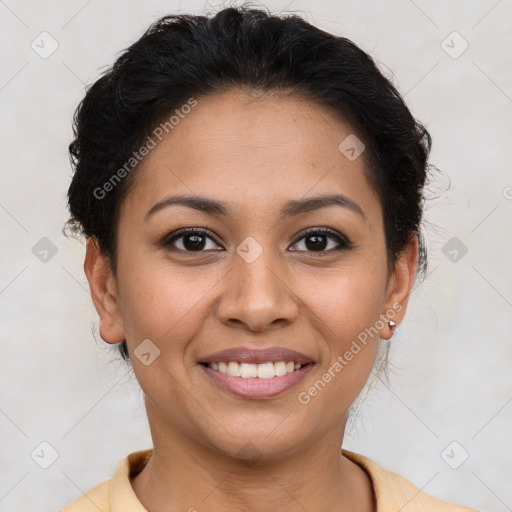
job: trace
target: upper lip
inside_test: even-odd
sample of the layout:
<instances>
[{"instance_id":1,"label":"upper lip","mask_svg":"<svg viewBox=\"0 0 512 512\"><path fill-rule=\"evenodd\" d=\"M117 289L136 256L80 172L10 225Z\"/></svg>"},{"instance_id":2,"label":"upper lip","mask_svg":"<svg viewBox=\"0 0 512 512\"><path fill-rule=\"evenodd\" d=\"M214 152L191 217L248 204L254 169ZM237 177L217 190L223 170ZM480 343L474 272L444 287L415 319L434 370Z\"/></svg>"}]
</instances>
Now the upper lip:
<instances>
[{"instance_id":1,"label":"upper lip","mask_svg":"<svg viewBox=\"0 0 512 512\"><path fill-rule=\"evenodd\" d=\"M232 361L242 363L260 364L268 362L277 362L282 361L287 362L291 362L302 364L307 364L313 362L313 359L302 353L281 347L274 346L261 349L254 349L243 347L239 347L222 350L198 359L200 363L209 363L228 362Z\"/></svg>"}]
</instances>

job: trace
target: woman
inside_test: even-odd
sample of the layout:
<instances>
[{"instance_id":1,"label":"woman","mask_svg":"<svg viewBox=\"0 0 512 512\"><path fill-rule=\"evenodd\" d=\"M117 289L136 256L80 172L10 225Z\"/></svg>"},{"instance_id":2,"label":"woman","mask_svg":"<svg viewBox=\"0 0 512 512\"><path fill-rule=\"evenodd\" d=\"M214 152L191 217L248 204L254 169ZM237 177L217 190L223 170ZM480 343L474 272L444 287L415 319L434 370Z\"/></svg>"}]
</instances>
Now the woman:
<instances>
[{"instance_id":1,"label":"woman","mask_svg":"<svg viewBox=\"0 0 512 512\"><path fill-rule=\"evenodd\" d=\"M269 511L398 511L474 511L427 495L410 482L362 455L341 448L350 408L374 371L384 372L388 343L405 314L410 293L418 275L425 272L426 258L420 227L431 139L426 129L415 120L395 88L379 71L369 56L347 39L325 33L296 16L280 17L245 7L224 9L213 17L167 16L157 22L89 89L75 116L75 139L69 147L75 171L69 191L70 227L87 238L85 269L104 342L117 345L126 361L131 364L144 395L154 448L129 454L116 468L112 479L100 483L62 511Z\"/></svg>"}]
</instances>

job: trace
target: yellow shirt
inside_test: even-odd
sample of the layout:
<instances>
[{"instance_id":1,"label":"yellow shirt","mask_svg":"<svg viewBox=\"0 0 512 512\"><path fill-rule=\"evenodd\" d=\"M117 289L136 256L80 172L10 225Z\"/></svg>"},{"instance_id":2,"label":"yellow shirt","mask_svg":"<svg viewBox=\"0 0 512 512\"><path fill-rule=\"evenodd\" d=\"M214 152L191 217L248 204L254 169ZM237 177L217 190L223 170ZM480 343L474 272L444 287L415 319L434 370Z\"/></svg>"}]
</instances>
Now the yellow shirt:
<instances>
[{"instance_id":1,"label":"yellow shirt","mask_svg":"<svg viewBox=\"0 0 512 512\"><path fill-rule=\"evenodd\" d=\"M401 476L385 469L369 458L342 448L342 454L359 465L370 475L376 495L377 512L398 512L407 505L403 512L479 512L475 509L450 503L425 494L410 482ZM138 499L131 486L130 477L141 471L152 454L153 449L132 452L117 465L112 478L98 484L58 512L147 512Z\"/></svg>"}]
</instances>

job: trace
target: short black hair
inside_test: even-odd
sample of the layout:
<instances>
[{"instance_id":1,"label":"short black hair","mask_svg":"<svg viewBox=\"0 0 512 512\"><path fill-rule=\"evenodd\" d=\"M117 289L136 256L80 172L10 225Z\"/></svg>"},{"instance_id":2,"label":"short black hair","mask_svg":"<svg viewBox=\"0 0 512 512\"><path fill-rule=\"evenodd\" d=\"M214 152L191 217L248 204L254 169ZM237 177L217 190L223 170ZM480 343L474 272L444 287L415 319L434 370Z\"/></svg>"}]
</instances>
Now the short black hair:
<instances>
[{"instance_id":1,"label":"short black hair","mask_svg":"<svg viewBox=\"0 0 512 512\"><path fill-rule=\"evenodd\" d=\"M363 154L367 176L381 201L383 213L388 265L391 270L412 236L418 236L420 248L418 275L426 272L426 249L420 229L424 199L423 190L427 177L431 138L426 128L414 118L392 81L381 73L372 57L347 38L328 33L312 25L296 14L275 15L264 9L244 6L224 8L212 16L167 15L152 24L142 36L122 53L108 70L88 88L74 115L73 126L74 139L68 147L74 172L68 192L69 219L66 224L75 233L94 238L116 274L116 237L120 205L130 188L137 165L117 184L112 180L145 142L156 126L193 97L224 92L237 88L288 94L326 107L349 123L366 148ZM125 339L118 348L126 361L129 357ZM106 183L112 183L105 194Z\"/></svg>"}]
</instances>

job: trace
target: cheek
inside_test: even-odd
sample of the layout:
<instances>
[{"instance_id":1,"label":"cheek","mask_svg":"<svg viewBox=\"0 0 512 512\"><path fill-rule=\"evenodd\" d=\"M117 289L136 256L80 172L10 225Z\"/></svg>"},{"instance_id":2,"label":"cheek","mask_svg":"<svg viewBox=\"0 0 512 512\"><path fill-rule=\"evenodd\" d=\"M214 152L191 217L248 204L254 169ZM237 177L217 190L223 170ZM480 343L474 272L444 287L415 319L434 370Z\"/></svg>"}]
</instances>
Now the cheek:
<instances>
[{"instance_id":1,"label":"cheek","mask_svg":"<svg viewBox=\"0 0 512 512\"><path fill-rule=\"evenodd\" d=\"M347 265L344 269L338 269L336 274L314 281L314 287L305 306L310 322L321 340L318 344L322 346L322 364L312 385L299 390L298 401L308 408L311 428L317 428L315 421L321 415L324 419L324 425L336 425L360 393L369 378L377 353L379 336L370 330L379 318L382 306L382 291L385 285L385 268L376 261L372 262L367 260L364 264Z\"/></svg>"},{"instance_id":2,"label":"cheek","mask_svg":"<svg viewBox=\"0 0 512 512\"><path fill-rule=\"evenodd\" d=\"M182 340L192 339L194 331L200 327L201 321L198 317L202 311L201 302L211 289L211 285L207 279L191 278L191 273L180 272L158 263L145 260L144 264L133 263L124 267L124 275L120 275L120 281L123 285L120 291L123 321L128 345L134 348L144 339L149 338L162 350L183 351Z\"/></svg>"},{"instance_id":3,"label":"cheek","mask_svg":"<svg viewBox=\"0 0 512 512\"><path fill-rule=\"evenodd\" d=\"M326 276L314 282L314 289L310 296L308 307L316 311L318 315L331 329L332 335L338 334L343 338L355 334L355 330L362 329L377 319L382 307L385 288L385 277L384 270L368 261L367 264L354 265L341 270L334 275Z\"/></svg>"},{"instance_id":4,"label":"cheek","mask_svg":"<svg viewBox=\"0 0 512 512\"><path fill-rule=\"evenodd\" d=\"M378 346L379 334L378 325L382 326L379 320L383 304L383 292L385 288L385 264L381 262L367 260L362 264L354 265L320 281L316 280L313 291L309 295L307 309L314 312L315 328L320 332L329 353L325 358L330 360L331 366L342 357L343 371L347 379L342 379L347 382L350 372L350 381L356 388L360 383L362 377L364 381L372 367Z\"/></svg>"}]
</instances>

